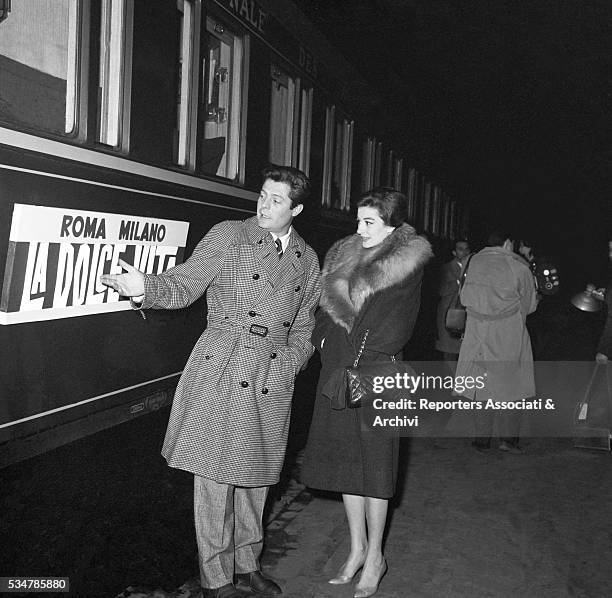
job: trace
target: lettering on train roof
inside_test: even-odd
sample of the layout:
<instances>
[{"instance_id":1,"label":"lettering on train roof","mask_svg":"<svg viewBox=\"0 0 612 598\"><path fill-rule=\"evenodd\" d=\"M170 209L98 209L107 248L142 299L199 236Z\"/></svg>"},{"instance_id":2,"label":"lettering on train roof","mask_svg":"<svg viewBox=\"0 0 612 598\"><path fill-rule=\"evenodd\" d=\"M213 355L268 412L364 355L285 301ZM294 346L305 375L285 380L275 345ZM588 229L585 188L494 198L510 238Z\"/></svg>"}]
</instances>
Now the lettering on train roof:
<instances>
[{"instance_id":1,"label":"lettering on train roof","mask_svg":"<svg viewBox=\"0 0 612 598\"><path fill-rule=\"evenodd\" d=\"M225 2L236 16L249 25L253 27L258 31L263 34L265 33L265 26L267 18L267 13L253 0L225 0Z\"/></svg>"}]
</instances>

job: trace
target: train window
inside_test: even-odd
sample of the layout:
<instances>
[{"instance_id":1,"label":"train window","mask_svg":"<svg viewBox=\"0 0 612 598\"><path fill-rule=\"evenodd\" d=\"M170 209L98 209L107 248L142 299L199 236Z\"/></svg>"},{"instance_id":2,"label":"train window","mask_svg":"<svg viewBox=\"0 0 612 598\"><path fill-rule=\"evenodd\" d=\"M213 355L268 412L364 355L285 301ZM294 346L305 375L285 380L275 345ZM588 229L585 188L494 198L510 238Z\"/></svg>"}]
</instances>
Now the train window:
<instances>
[{"instance_id":1,"label":"train window","mask_svg":"<svg viewBox=\"0 0 612 598\"><path fill-rule=\"evenodd\" d=\"M415 168L409 169L406 195L408 200L408 220L414 221L416 214L416 196L417 174Z\"/></svg>"},{"instance_id":2,"label":"train window","mask_svg":"<svg viewBox=\"0 0 612 598\"><path fill-rule=\"evenodd\" d=\"M197 124L194 114L197 102L197 85L198 63L199 51L201 2L193 0L177 0L177 8L180 13L181 22L179 46L179 79L177 87L178 93L175 156L175 163L181 167L194 168L195 141L196 137L195 129Z\"/></svg>"},{"instance_id":3,"label":"train window","mask_svg":"<svg viewBox=\"0 0 612 598\"><path fill-rule=\"evenodd\" d=\"M310 165L311 140L312 130L313 94L313 87L302 88L301 95L301 108L300 131L299 160L298 166L305 174L310 175Z\"/></svg>"},{"instance_id":4,"label":"train window","mask_svg":"<svg viewBox=\"0 0 612 598\"><path fill-rule=\"evenodd\" d=\"M365 141L363 147L363 153L362 188L363 193L375 187L380 185L382 154L382 143L377 141L375 137L368 137Z\"/></svg>"},{"instance_id":5,"label":"train window","mask_svg":"<svg viewBox=\"0 0 612 598\"><path fill-rule=\"evenodd\" d=\"M241 156L241 125L243 104L242 87L246 40L218 21L209 17L206 26L208 37L202 64L202 95L204 102L200 115L203 122L199 147L199 168L202 173L220 176L232 180L238 179Z\"/></svg>"},{"instance_id":6,"label":"train window","mask_svg":"<svg viewBox=\"0 0 612 598\"><path fill-rule=\"evenodd\" d=\"M435 235L439 235L440 231L440 188L437 186L433 186L432 197L431 222L431 232Z\"/></svg>"},{"instance_id":7,"label":"train window","mask_svg":"<svg viewBox=\"0 0 612 598\"><path fill-rule=\"evenodd\" d=\"M97 142L127 151L129 124L129 114L130 92L132 20L133 10L132 0L102 0L101 5L100 53L99 68L98 125Z\"/></svg>"},{"instance_id":8,"label":"train window","mask_svg":"<svg viewBox=\"0 0 612 598\"><path fill-rule=\"evenodd\" d=\"M394 153L392 161L392 168L390 186L397 190L402 191L403 177L403 159L398 157Z\"/></svg>"},{"instance_id":9,"label":"train window","mask_svg":"<svg viewBox=\"0 0 612 598\"><path fill-rule=\"evenodd\" d=\"M271 68L271 78L272 84L271 95L270 142L269 159L271 163L293 165L297 164L300 169L309 175L312 126L313 94L313 87L302 87L302 82L300 78L294 78L277 66L273 64Z\"/></svg>"},{"instance_id":10,"label":"train window","mask_svg":"<svg viewBox=\"0 0 612 598\"><path fill-rule=\"evenodd\" d=\"M374 186L380 186L381 182L382 162L383 146L382 142L378 142L375 148L374 171L374 178L373 182Z\"/></svg>"},{"instance_id":11,"label":"train window","mask_svg":"<svg viewBox=\"0 0 612 598\"><path fill-rule=\"evenodd\" d=\"M432 210L431 199L431 185L429 182L425 184L424 192L423 211L423 227L426 232L431 232L431 214Z\"/></svg>"},{"instance_id":12,"label":"train window","mask_svg":"<svg viewBox=\"0 0 612 598\"><path fill-rule=\"evenodd\" d=\"M449 229L450 211L450 203L449 198L445 193L442 198L442 229L441 233L444 238L449 238L449 234L450 228Z\"/></svg>"},{"instance_id":13,"label":"train window","mask_svg":"<svg viewBox=\"0 0 612 598\"><path fill-rule=\"evenodd\" d=\"M368 137L363 144L362 169L362 192L365 192L372 188L373 174L375 139Z\"/></svg>"},{"instance_id":14,"label":"train window","mask_svg":"<svg viewBox=\"0 0 612 598\"><path fill-rule=\"evenodd\" d=\"M386 172L386 180L385 185L394 189L401 191L402 189L403 163L403 159L399 158L395 152L392 150L388 152L388 156Z\"/></svg>"},{"instance_id":15,"label":"train window","mask_svg":"<svg viewBox=\"0 0 612 598\"><path fill-rule=\"evenodd\" d=\"M323 206L348 211L350 207L351 177L354 122L344 118L336 118L336 106L329 106L326 111L326 127L324 153L324 165L322 202Z\"/></svg>"},{"instance_id":16,"label":"train window","mask_svg":"<svg viewBox=\"0 0 612 598\"><path fill-rule=\"evenodd\" d=\"M288 165L294 164L293 151L294 147L295 129L294 125L296 108L299 96L299 80L294 79L275 65L271 66L271 83L270 138L269 159L272 163Z\"/></svg>"},{"instance_id":17,"label":"train window","mask_svg":"<svg viewBox=\"0 0 612 598\"><path fill-rule=\"evenodd\" d=\"M79 8L82 4L75 0L22 0L14 3L7 18L0 25L0 120L22 127L36 129L65 136L77 134L77 126L79 98Z\"/></svg>"},{"instance_id":18,"label":"train window","mask_svg":"<svg viewBox=\"0 0 612 598\"><path fill-rule=\"evenodd\" d=\"M449 226L449 238L453 239L459 236L458 232L457 219L457 204L455 200L451 200L450 203Z\"/></svg>"},{"instance_id":19,"label":"train window","mask_svg":"<svg viewBox=\"0 0 612 598\"><path fill-rule=\"evenodd\" d=\"M387 152L386 159L386 172L384 185L388 187L392 187L393 183L393 173L395 157L395 151L391 150Z\"/></svg>"}]
</instances>

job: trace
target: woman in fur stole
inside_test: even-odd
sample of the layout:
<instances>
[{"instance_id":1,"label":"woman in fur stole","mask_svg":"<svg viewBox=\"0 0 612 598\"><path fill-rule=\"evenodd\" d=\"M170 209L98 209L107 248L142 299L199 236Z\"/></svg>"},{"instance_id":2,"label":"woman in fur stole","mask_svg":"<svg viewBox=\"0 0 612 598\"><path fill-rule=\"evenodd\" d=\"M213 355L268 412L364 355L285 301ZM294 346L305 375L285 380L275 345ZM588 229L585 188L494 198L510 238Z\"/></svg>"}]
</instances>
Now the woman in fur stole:
<instances>
[{"instance_id":1,"label":"woman in fur stole","mask_svg":"<svg viewBox=\"0 0 612 598\"><path fill-rule=\"evenodd\" d=\"M420 305L420 291L423 268L432 254L428 240L416 235L412 227L404 223L407 215L407 200L402 193L386 188L377 188L363 195L358 204L358 232L336 242L328 252L322 274L322 293L312 343L320 350L322 366L301 479L307 486L342 493L348 521L351 541L350 554L338 573L329 583L347 584L363 568L354 596L364 598L375 593L387 567L382 551L382 538L387 515L388 501L394 494L397 481L399 437L362 432L359 410L331 408L330 386L337 385L341 379L340 373L345 366L352 366L363 339L365 331L369 330L360 364L386 362L400 356L402 348L410 338Z\"/></svg>"}]
</instances>

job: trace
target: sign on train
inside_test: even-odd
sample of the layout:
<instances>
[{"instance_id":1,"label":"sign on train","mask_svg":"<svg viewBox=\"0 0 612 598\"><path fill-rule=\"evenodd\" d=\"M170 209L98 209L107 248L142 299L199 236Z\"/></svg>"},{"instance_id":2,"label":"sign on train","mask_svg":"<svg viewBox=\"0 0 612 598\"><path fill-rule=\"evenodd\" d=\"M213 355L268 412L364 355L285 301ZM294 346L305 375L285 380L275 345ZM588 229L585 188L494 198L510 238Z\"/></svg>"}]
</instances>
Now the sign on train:
<instances>
[{"instance_id":1,"label":"sign on train","mask_svg":"<svg viewBox=\"0 0 612 598\"><path fill-rule=\"evenodd\" d=\"M29 205L15 204L13 213L8 252L0 303L0 324L4 325L85 315L130 309L129 301L112 289L101 284L98 277L102 274L123 272L117 261L122 259L147 273L161 273L183 260L189 225L187 222L128 215Z\"/></svg>"}]
</instances>

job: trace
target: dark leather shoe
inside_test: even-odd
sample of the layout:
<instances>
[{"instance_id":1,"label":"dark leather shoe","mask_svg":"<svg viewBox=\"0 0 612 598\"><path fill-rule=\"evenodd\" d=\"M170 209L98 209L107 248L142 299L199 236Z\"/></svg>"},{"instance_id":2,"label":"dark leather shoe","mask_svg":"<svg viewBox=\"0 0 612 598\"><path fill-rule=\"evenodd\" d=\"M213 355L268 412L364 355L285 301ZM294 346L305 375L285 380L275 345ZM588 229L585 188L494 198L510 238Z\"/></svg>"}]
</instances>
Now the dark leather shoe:
<instances>
[{"instance_id":1,"label":"dark leather shoe","mask_svg":"<svg viewBox=\"0 0 612 598\"><path fill-rule=\"evenodd\" d=\"M233 584L227 584L221 587L212 589L208 588L202 588L202 598L246 598L245 595L241 591L237 590Z\"/></svg>"},{"instance_id":2,"label":"dark leather shoe","mask_svg":"<svg viewBox=\"0 0 612 598\"><path fill-rule=\"evenodd\" d=\"M236 574L236 587L241 590L251 590L254 594L262 596L278 596L282 594L281 588L273 581L263 576L260 570L248 573L240 574Z\"/></svg>"},{"instance_id":3,"label":"dark leather shoe","mask_svg":"<svg viewBox=\"0 0 612 598\"><path fill-rule=\"evenodd\" d=\"M506 452L512 454L524 454L525 451L517 444L512 443L504 441L501 441L498 447L500 451Z\"/></svg>"},{"instance_id":4,"label":"dark leather shoe","mask_svg":"<svg viewBox=\"0 0 612 598\"><path fill-rule=\"evenodd\" d=\"M490 442L477 440L472 441L472 447L477 451L480 453L485 454L489 452L490 448Z\"/></svg>"}]
</instances>

